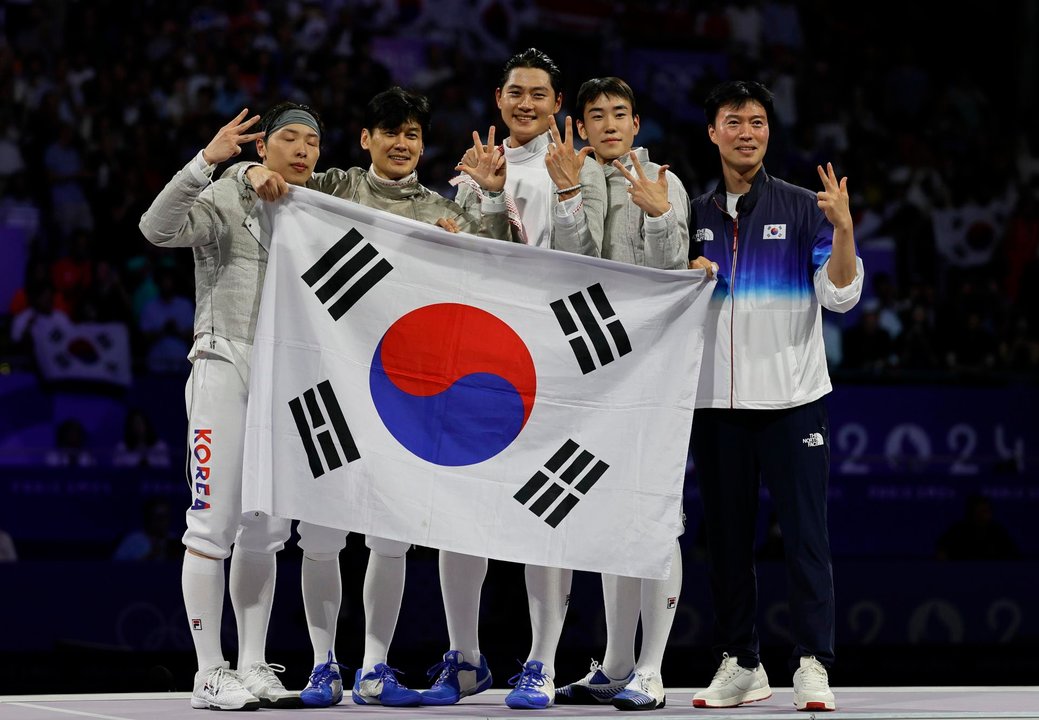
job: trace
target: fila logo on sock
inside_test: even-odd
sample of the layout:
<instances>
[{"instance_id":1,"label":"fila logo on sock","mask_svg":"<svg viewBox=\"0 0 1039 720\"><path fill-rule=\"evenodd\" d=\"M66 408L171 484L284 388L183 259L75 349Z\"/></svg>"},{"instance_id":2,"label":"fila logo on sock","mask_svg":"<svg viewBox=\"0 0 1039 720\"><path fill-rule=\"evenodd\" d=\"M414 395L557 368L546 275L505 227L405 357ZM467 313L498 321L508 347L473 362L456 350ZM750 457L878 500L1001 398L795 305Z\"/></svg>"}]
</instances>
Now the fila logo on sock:
<instances>
[{"instance_id":1,"label":"fila logo on sock","mask_svg":"<svg viewBox=\"0 0 1039 720\"><path fill-rule=\"evenodd\" d=\"M675 609L677 602L677 597L673 596L667 598L666 607L668 609Z\"/></svg>"},{"instance_id":2,"label":"fila logo on sock","mask_svg":"<svg viewBox=\"0 0 1039 720\"><path fill-rule=\"evenodd\" d=\"M810 434L801 440L803 444L809 447L819 447L824 445L824 440L822 435L819 432Z\"/></svg>"},{"instance_id":3,"label":"fila logo on sock","mask_svg":"<svg viewBox=\"0 0 1039 720\"><path fill-rule=\"evenodd\" d=\"M338 320L364 295L394 268L370 243L364 242L364 238L356 229L352 229L326 251L318 261L302 275L303 281L312 288L320 281L324 281L314 292L323 305L345 289L327 308L334 320ZM332 269L349 253L349 258L333 273Z\"/></svg>"},{"instance_id":4,"label":"fila logo on sock","mask_svg":"<svg viewBox=\"0 0 1039 720\"><path fill-rule=\"evenodd\" d=\"M589 491L610 466L586 450L569 438L545 464L543 469L537 471L513 497L525 507L532 498L536 498L528 509L551 527L556 528L559 524Z\"/></svg>"},{"instance_id":5,"label":"fila logo on sock","mask_svg":"<svg viewBox=\"0 0 1039 720\"><path fill-rule=\"evenodd\" d=\"M203 626L201 618L191 618L192 631L201 631L203 628Z\"/></svg>"}]
</instances>

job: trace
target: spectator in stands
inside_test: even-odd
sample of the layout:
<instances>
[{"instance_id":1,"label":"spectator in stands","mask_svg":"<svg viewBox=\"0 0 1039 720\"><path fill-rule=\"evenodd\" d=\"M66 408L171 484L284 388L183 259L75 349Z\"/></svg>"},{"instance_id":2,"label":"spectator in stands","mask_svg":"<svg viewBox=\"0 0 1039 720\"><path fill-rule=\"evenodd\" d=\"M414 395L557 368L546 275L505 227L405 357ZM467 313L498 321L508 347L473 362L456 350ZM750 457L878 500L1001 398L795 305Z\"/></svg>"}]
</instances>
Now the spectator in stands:
<instances>
[{"instance_id":1,"label":"spectator in stands","mask_svg":"<svg viewBox=\"0 0 1039 720\"><path fill-rule=\"evenodd\" d=\"M77 228L92 229L94 224L92 210L83 188L82 181L89 176L84 166L82 155L77 146L75 130L69 123L63 123L59 126L57 136L45 150L43 160L49 176L50 182L52 209L58 230L63 236L67 236Z\"/></svg>"},{"instance_id":2,"label":"spectator in stands","mask_svg":"<svg viewBox=\"0 0 1039 720\"><path fill-rule=\"evenodd\" d=\"M0 563L5 562L15 562L18 558L14 542L10 534L0 528Z\"/></svg>"},{"instance_id":3,"label":"spectator in stands","mask_svg":"<svg viewBox=\"0 0 1039 720\"><path fill-rule=\"evenodd\" d=\"M895 356L893 339L879 323L879 303L874 297L863 303L863 310L858 322L846 331L843 337L843 358L842 367L851 370L858 370L879 373L890 367Z\"/></svg>"},{"instance_id":4,"label":"spectator in stands","mask_svg":"<svg viewBox=\"0 0 1039 720\"><path fill-rule=\"evenodd\" d=\"M124 284L117 267L112 263L106 260L99 260L94 267L94 282L86 302L90 306L93 319L98 322L118 322L130 324L132 318L132 305L130 296Z\"/></svg>"},{"instance_id":5,"label":"spectator in stands","mask_svg":"<svg viewBox=\"0 0 1039 720\"><path fill-rule=\"evenodd\" d=\"M144 561L177 560L183 556L179 539L179 532L172 529L170 504L164 498L151 498L145 502L142 512L143 519L142 528L129 533L121 540L113 556L114 561Z\"/></svg>"},{"instance_id":6,"label":"spectator in stands","mask_svg":"<svg viewBox=\"0 0 1039 720\"><path fill-rule=\"evenodd\" d=\"M11 326L11 339L15 346L27 355L32 353L33 347L33 340L32 329L36 323L50 321L62 326L70 322L68 316L62 311L55 307L54 291L48 281L27 288L28 306L14 316Z\"/></svg>"},{"instance_id":7,"label":"spectator in stands","mask_svg":"<svg viewBox=\"0 0 1039 720\"><path fill-rule=\"evenodd\" d=\"M936 555L938 559L958 561L967 560L1014 560L1020 557L1018 546L1006 528L994 518L992 506L988 498L975 492L966 498L964 516L948 528L937 541Z\"/></svg>"},{"instance_id":8,"label":"spectator in stands","mask_svg":"<svg viewBox=\"0 0 1039 720\"><path fill-rule=\"evenodd\" d=\"M67 299L71 309L71 316L77 321L82 321L81 311L81 303L90 292L93 284L94 264L92 257L91 233L81 228L74 230L68 242L68 251L62 254L50 267L51 279L55 291Z\"/></svg>"},{"instance_id":9,"label":"spectator in stands","mask_svg":"<svg viewBox=\"0 0 1039 720\"><path fill-rule=\"evenodd\" d=\"M41 256L37 255L29 260L25 269L25 280L23 285L14 292L10 302L9 311L12 316L17 316L24 311L31 308L32 304L31 295L42 286L51 287L51 307L67 315L69 311L69 304L63 295L53 290L50 277L50 269L48 263Z\"/></svg>"},{"instance_id":10,"label":"spectator in stands","mask_svg":"<svg viewBox=\"0 0 1039 720\"><path fill-rule=\"evenodd\" d=\"M58 426L56 432L56 446L45 455L45 463L52 467L90 467L96 465L96 459L87 446L87 434L82 424L77 419L67 419Z\"/></svg>"},{"instance_id":11,"label":"spectator in stands","mask_svg":"<svg viewBox=\"0 0 1039 720\"><path fill-rule=\"evenodd\" d=\"M938 342L927 307L919 303L914 303L909 310L904 330L899 339L898 363L901 368L908 371L930 371L940 366Z\"/></svg>"},{"instance_id":12,"label":"spectator in stands","mask_svg":"<svg viewBox=\"0 0 1039 720\"><path fill-rule=\"evenodd\" d=\"M157 279L159 294L145 305L141 310L140 325L148 344L147 363L149 370L156 373L181 372L185 369L194 329L195 308L192 301L178 292L175 273L169 268L160 268Z\"/></svg>"},{"instance_id":13,"label":"spectator in stands","mask_svg":"<svg viewBox=\"0 0 1039 720\"><path fill-rule=\"evenodd\" d=\"M118 442L114 450L113 464L118 467L138 467L167 468L170 464L169 449L165 441L158 437L149 417L140 408L133 408L127 414L124 425L123 439Z\"/></svg>"}]
</instances>

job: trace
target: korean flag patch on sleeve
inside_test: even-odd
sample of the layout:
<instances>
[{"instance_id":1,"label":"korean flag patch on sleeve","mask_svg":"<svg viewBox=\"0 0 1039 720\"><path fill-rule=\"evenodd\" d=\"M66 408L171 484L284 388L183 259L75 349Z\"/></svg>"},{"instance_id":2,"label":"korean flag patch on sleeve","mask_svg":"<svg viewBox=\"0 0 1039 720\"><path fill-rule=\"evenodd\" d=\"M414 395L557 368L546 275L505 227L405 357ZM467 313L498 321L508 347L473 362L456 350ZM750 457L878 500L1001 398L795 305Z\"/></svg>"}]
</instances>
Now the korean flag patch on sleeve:
<instances>
[{"instance_id":1,"label":"korean flag patch on sleeve","mask_svg":"<svg viewBox=\"0 0 1039 720\"><path fill-rule=\"evenodd\" d=\"M763 239L786 239L786 224L769 224L764 226Z\"/></svg>"}]
</instances>

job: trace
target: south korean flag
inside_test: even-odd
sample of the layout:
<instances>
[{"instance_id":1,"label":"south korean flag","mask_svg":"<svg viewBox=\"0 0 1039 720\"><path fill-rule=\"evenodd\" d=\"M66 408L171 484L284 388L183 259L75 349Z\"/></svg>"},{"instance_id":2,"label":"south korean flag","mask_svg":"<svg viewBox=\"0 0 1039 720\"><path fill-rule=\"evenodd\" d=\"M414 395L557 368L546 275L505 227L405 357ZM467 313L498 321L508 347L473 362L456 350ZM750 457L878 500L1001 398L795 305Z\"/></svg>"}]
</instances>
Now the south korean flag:
<instances>
[{"instance_id":1,"label":"south korean flag","mask_svg":"<svg viewBox=\"0 0 1039 720\"><path fill-rule=\"evenodd\" d=\"M655 578L669 574L674 539L682 532L680 505L706 312L712 286L701 271L663 271L460 234L294 187L288 197L266 207L273 236L254 346L246 442L244 508L391 539L503 560Z\"/></svg>"}]
</instances>

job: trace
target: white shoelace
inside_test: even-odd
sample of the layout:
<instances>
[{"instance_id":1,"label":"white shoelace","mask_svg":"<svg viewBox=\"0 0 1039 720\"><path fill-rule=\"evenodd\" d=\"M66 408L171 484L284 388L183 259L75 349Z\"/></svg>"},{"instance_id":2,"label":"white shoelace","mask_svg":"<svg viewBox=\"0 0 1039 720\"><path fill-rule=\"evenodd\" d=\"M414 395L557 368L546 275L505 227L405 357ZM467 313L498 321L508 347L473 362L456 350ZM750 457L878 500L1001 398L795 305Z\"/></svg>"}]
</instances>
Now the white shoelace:
<instances>
[{"instance_id":1,"label":"white shoelace","mask_svg":"<svg viewBox=\"0 0 1039 720\"><path fill-rule=\"evenodd\" d=\"M277 672L283 672L287 669L279 664L260 663L250 668L250 674L256 675L269 687L274 687L278 689L285 689L279 678L274 674Z\"/></svg>"},{"instance_id":2,"label":"white shoelace","mask_svg":"<svg viewBox=\"0 0 1039 720\"><path fill-rule=\"evenodd\" d=\"M717 681L722 681L727 682L737 675L743 669L739 666L736 658L730 656L724 652L722 662L717 671L712 681L712 684Z\"/></svg>"},{"instance_id":3,"label":"white shoelace","mask_svg":"<svg viewBox=\"0 0 1039 720\"><path fill-rule=\"evenodd\" d=\"M206 682L209 686L210 690L214 695L219 693L224 689L229 689L232 691L240 690L245 691L245 688L239 676L236 672L223 667L219 667L212 671L206 678Z\"/></svg>"},{"instance_id":4,"label":"white shoelace","mask_svg":"<svg viewBox=\"0 0 1039 720\"><path fill-rule=\"evenodd\" d=\"M652 677L653 673L638 670L636 673L636 680L641 691L648 695L652 695L649 684Z\"/></svg>"},{"instance_id":5,"label":"white shoelace","mask_svg":"<svg viewBox=\"0 0 1039 720\"><path fill-rule=\"evenodd\" d=\"M808 663L802 666L800 675L801 683L804 688L812 690L825 691L829 689L828 680L828 676L825 669L814 657L810 657Z\"/></svg>"}]
</instances>

